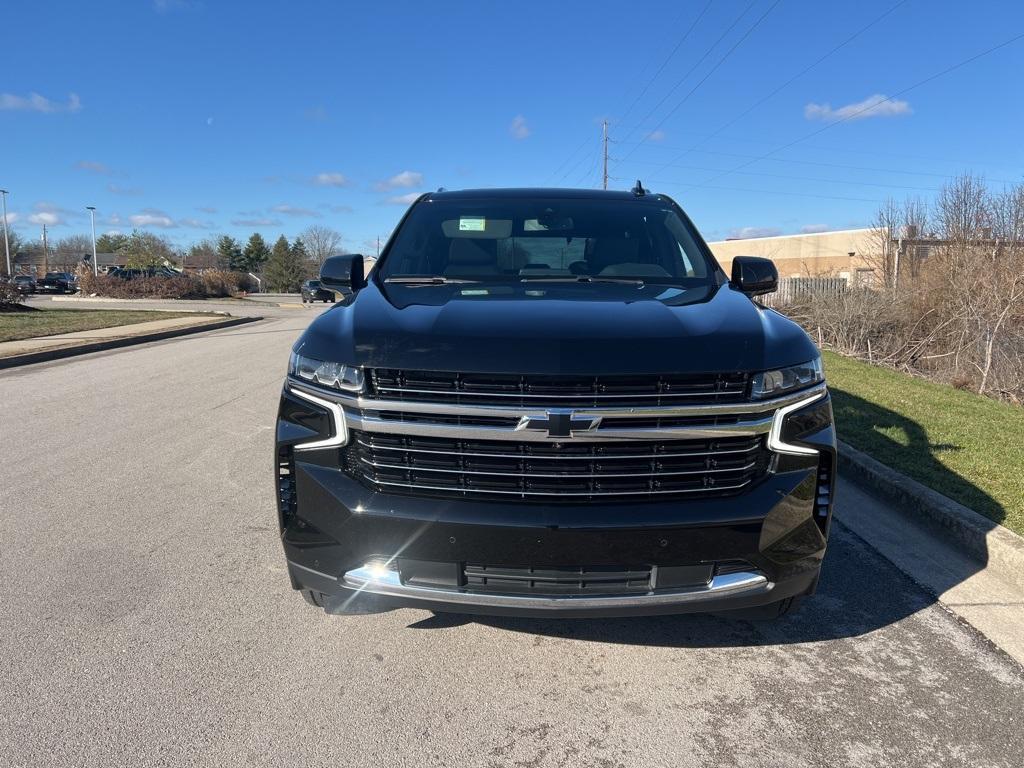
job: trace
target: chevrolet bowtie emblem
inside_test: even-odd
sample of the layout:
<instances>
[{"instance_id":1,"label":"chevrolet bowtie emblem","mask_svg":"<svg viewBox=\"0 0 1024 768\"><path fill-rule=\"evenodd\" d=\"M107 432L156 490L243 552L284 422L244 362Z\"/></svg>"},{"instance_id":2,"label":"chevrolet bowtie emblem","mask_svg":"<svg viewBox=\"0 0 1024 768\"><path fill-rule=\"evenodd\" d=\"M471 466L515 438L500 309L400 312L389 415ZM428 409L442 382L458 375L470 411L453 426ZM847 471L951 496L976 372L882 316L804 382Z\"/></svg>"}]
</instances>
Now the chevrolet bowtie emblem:
<instances>
[{"instance_id":1,"label":"chevrolet bowtie emblem","mask_svg":"<svg viewBox=\"0 0 1024 768\"><path fill-rule=\"evenodd\" d=\"M548 410L545 415L529 416L523 416L516 428L516 431L546 431L549 438L571 438L575 433L593 431L598 427L602 417L582 415L570 410Z\"/></svg>"}]
</instances>

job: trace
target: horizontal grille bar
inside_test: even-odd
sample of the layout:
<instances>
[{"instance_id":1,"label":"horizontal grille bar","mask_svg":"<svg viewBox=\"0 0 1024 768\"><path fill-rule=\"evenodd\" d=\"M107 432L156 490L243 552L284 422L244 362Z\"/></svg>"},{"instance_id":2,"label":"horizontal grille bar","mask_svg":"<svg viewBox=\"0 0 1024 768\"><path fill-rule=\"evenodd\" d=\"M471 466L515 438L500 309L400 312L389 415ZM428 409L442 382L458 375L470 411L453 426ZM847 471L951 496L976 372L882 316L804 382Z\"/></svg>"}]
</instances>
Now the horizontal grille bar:
<instances>
[{"instance_id":1,"label":"horizontal grille bar","mask_svg":"<svg viewBox=\"0 0 1024 768\"><path fill-rule=\"evenodd\" d=\"M725 403L742 401L746 395L749 376L743 373L581 376L458 373L414 371L394 369L372 369L368 377L374 397L402 401L429 401L438 403L516 405L535 407L547 404L557 407L588 407L636 405L663 405L699 403Z\"/></svg>"},{"instance_id":2,"label":"horizontal grille bar","mask_svg":"<svg viewBox=\"0 0 1024 768\"><path fill-rule=\"evenodd\" d=\"M757 450L758 446L755 440L747 440L744 447L729 448L725 447L714 450L672 452L663 448L664 443L654 443L649 447L663 449L656 452L640 452L645 443L629 444L627 453L612 453L609 445L599 445L601 451L598 455L602 457L627 459L672 458L714 455L748 453ZM574 454L566 450L546 455L534 450L528 453L518 452L513 453L507 452L504 446L500 449L464 451L456 451L455 455L466 457L528 458L538 461L550 460L555 461L591 461L595 458L593 454L580 455ZM453 455L453 451L410 446L410 441L394 445L383 444L380 440L372 443L361 437L357 440L360 445L379 450L426 454ZM397 442L402 440L396 436Z\"/></svg>"},{"instance_id":3,"label":"horizontal grille bar","mask_svg":"<svg viewBox=\"0 0 1024 768\"><path fill-rule=\"evenodd\" d=\"M463 440L355 432L343 456L346 471L377 490L432 496L442 495L503 498L516 497L538 501L578 501L603 497L636 498L730 494L759 479L767 471L768 455L761 436L746 436L707 440L607 443L545 443Z\"/></svg>"}]
</instances>

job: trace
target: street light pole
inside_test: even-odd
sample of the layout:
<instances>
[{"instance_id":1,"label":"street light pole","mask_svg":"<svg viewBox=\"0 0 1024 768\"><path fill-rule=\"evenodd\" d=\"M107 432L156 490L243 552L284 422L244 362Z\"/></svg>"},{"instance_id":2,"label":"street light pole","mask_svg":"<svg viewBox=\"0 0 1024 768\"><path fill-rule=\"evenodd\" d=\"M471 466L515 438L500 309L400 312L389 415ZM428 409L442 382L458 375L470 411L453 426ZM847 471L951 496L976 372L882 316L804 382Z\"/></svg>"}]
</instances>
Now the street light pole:
<instances>
[{"instance_id":1,"label":"street light pole","mask_svg":"<svg viewBox=\"0 0 1024 768\"><path fill-rule=\"evenodd\" d=\"M3 228L5 249L7 274L9 277L13 275L10 254L7 219L6 198L8 191L4 189L0 189L0 198L2 198L3 224Z\"/></svg>"},{"instance_id":2,"label":"street light pole","mask_svg":"<svg viewBox=\"0 0 1024 768\"><path fill-rule=\"evenodd\" d=\"M97 252L96 247L95 222L95 206L85 206L90 213L92 237L92 251L94 276L98 276Z\"/></svg>"}]
</instances>

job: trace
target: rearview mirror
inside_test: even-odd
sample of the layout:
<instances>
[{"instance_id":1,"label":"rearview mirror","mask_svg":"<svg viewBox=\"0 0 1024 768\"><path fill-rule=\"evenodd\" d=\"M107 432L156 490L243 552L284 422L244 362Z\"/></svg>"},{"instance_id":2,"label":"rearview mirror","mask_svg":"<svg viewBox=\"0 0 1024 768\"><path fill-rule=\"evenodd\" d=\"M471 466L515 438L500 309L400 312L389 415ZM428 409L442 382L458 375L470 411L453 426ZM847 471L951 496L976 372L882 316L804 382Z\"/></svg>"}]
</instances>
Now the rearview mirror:
<instances>
[{"instance_id":1,"label":"rearview mirror","mask_svg":"<svg viewBox=\"0 0 1024 768\"><path fill-rule=\"evenodd\" d=\"M766 258L749 256L736 256L732 262L732 269L731 284L750 297L776 292L778 285L778 275L777 268L771 260Z\"/></svg>"},{"instance_id":2,"label":"rearview mirror","mask_svg":"<svg viewBox=\"0 0 1024 768\"><path fill-rule=\"evenodd\" d=\"M323 287L337 292L350 293L358 290L366 285L364 271L363 256L359 254L349 254L326 258L320 269L320 282Z\"/></svg>"}]
</instances>

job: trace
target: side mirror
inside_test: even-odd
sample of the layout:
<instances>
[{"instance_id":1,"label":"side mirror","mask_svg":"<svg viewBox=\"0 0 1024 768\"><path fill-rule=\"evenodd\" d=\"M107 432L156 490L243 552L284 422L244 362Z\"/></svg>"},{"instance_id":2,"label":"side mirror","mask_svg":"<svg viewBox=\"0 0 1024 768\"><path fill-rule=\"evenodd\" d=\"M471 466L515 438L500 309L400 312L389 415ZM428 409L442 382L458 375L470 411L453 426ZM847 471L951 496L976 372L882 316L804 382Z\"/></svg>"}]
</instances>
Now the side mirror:
<instances>
[{"instance_id":1,"label":"side mirror","mask_svg":"<svg viewBox=\"0 0 1024 768\"><path fill-rule=\"evenodd\" d=\"M771 260L766 258L749 256L736 256L732 262L732 269L731 284L750 297L776 292L778 285L778 275L777 268Z\"/></svg>"},{"instance_id":2,"label":"side mirror","mask_svg":"<svg viewBox=\"0 0 1024 768\"><path fill-rule=\"evenodd\" d=\"M320 270L320 282L323 287L337 292L350 293L358 290L366 285L363 261L364 257L359 254L344 255L329 257L323 263Z\"/></svg>"}]
</instances>

